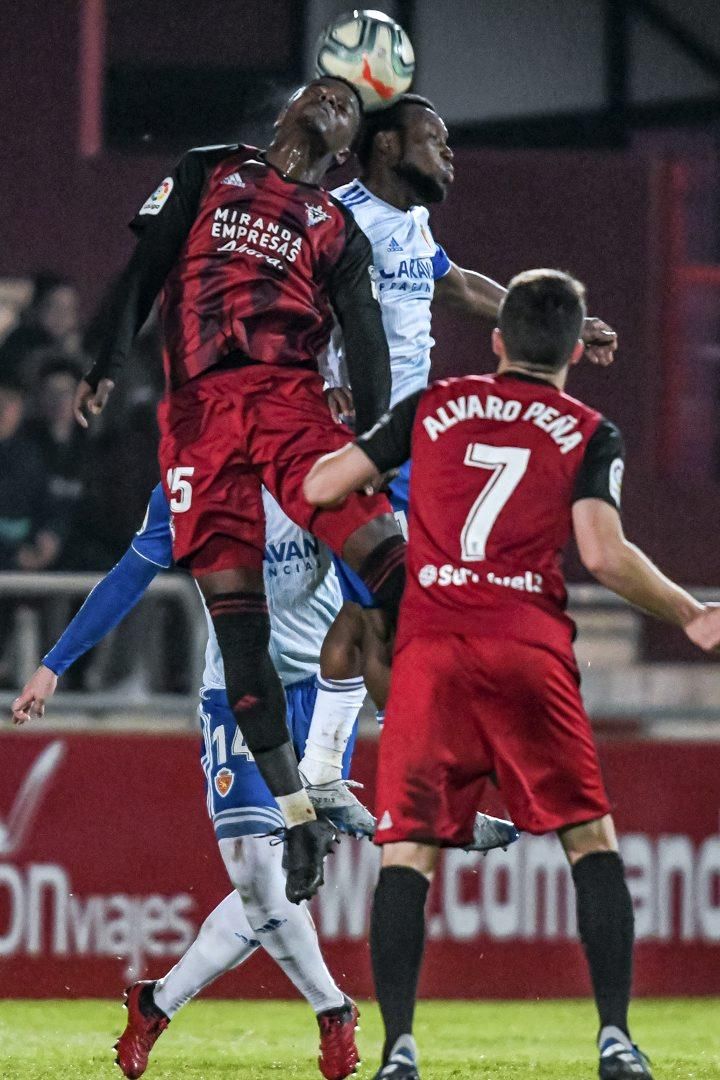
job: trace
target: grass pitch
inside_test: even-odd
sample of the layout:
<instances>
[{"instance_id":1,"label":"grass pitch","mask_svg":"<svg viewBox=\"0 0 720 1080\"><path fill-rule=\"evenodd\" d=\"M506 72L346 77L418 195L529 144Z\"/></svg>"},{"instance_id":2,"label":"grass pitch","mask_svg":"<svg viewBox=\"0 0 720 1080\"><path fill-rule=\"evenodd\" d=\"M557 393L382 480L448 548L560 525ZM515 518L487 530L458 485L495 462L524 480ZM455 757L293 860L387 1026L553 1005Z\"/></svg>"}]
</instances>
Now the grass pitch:
<instances>
[{"instance_id":1,"label":"grass pitch","mask_svg":"<svg viewBox=\"0 0 720 1080\"><path fill-rule=\"evenodd\" d=\"M597 1077L593 1037L595 1022L594 1008L585 1001L531 1003L422 1002L418 1007L417 1028L423 1080L464 1080L476 1077L491 1080L591 1080ZM313 1015L304 1003L200 1002L187 1006L156 1045L146 1076L147 1080L261 1080L281 1077L296 1080L317 1080L317 1035ZM112 1080L120 1077L109 1049L124 1025L125 1014L117 1003L94 1001L59 1002L55 1001L20 1002L0 1001L0 1077L5 1080ZM716 1080L720 1077L720 999L639 1000L633 1007L634 1034L654 1062L656 1080ZM359 1042L364 1059L361 1075L369 1080L377 1067L381 1027L376 1006L363 1004Z\"/></svg>"}]
</instances>

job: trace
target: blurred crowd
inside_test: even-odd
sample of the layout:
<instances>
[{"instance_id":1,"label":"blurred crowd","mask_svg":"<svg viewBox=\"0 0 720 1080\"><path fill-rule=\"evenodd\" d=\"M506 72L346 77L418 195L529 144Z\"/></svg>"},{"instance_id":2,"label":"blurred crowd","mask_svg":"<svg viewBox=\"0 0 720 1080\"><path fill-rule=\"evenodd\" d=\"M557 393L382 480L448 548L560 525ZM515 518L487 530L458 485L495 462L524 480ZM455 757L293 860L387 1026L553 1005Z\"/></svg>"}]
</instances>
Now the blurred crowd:
<instances>
[{"instance_id":1,"label":"blurred crowd","mask_svg":"<svg viewBox=\"0 0 720 1080\"><path fill-rule=\"evenodd\" d=\"M15 322L0 339L0 571L107 571L116 563L142 521L149 493L158 479L156 405L163 384L158 339L152 323L143 330L124 385L113 396L112 408L86 431L77 426L72 410L76 385L90 364L84 352L80 297L73 282L46 272L34 277L28 303L15 314ZM10 648L18 602L0 595L0 682L10 685L15 678ZM43 608L42 648L49 644L68 615L68 605L47 604Z\"/></svg>"}]
</instances>

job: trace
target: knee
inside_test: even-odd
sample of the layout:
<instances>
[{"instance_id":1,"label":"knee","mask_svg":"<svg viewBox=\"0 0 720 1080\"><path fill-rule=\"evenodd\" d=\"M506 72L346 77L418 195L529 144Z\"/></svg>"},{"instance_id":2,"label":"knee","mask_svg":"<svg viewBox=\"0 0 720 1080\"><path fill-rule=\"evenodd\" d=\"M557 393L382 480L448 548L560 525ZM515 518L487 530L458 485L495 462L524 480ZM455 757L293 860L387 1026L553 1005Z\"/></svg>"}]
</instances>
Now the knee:
<instances>
[{"instance_id":1,"label":"knee","mask_svg":"<svg viewBox=\"0 0 720 1080\"><path fill-rule=\"evenodd\" d=\"M320 656L320 668L322 676L328 679L341 680L355 677L361 673L362 662L363 616L361 607L356 603L345 602L324 640Z\"/></svg>"},{"instance_id":2,"label":"knee","mask_svg":"<svg viewBox=\"0 0 720 1080\"><path fill-rule=\"evenodd\" d=\"M599 819L568 828L560 831L559 836L569 862L572 867L587 855L601 853L618 852L618 843L613 820L610 814Z\"/></svg>"},{"instance_id":3,"label":"knee","mask_svg":"<svg viewBox=\"0 0 720 1080\"><path fill-rule=\"evenodd\" d=\"M439 852L437 847L433 845L404 841L384 845L382 855L382 868L401 867L414 870L431 880L436 866Z\"/></svg>"}]
</instances>

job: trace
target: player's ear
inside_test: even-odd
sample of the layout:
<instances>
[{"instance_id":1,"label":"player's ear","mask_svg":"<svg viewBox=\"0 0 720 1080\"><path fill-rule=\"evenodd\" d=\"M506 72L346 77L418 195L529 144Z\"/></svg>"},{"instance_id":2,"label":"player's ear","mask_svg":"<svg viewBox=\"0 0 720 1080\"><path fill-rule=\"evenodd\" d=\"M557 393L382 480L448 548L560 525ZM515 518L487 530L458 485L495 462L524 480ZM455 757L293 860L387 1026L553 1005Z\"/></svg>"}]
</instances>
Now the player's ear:
<instances>
[{"instance_id":1,"label":"player's ear","mask_svg":"<svg viewBox=\"0 0 720 1080\"><path fill-rule=\"evenodd\" d=\"M378 150L385 158L392 160L399 160L401 153L401 145L398 131L389 130L378 132L374 140L374 148Z\"/></svg>"},{"instance_id":2,"label":"player's ear","mask_svg":"<svg viewBox=\"0 0 720 1080\"><path fill-rule=\"evenodd\" d=\"M506 351L504 341L501 330L497 327L494 327L492 334L492 348L493 352L500 360L504 360L506 357Z\"/></svg>"},{"instance_id":3,"label":"player's ear","mask_svg":"<svg viewBox=\"0 0 720 1080\"><path fill-rule=\"evenodd\" d=\"M336 152L334 156L334 161L338 167L343 165L347 162L351 155L353 151L349 148L344 149Z\"/></svg>"},{"instance_id":4,"label":"player's ear","mask_svg":"<svg viewBox=\"0 0 720 1080\"><path fill-rule=\"evenodd\" d=\"M580 339L578 339L571 354L569 362L569 366L574 366L578 364L582 358L585 350L585 343Z\"/></svg>"}]
</instances>

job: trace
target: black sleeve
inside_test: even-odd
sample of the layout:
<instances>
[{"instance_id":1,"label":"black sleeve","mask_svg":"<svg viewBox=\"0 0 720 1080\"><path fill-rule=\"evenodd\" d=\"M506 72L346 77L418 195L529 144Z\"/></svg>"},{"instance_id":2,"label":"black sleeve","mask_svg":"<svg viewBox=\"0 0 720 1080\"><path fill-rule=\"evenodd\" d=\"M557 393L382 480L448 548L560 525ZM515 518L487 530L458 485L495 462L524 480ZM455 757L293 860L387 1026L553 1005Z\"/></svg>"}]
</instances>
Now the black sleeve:
<instances>
[{"instance_id":1,"label":"black sleeve","mask_svg":"<svg viewBox=\"0 0 720 1080\"><path fill-rule=\"evenodd\" d=\"M206 176L205 157L202 151L193 150L185 155L174 170L147 199L130 225L138 237L138 243L125 269L107 294L86 335L85 348L95 363L85 379L95 388L101 378L115 379L127 357L133 341L149 314L153 304L191 228L196 215Z\"/></svg>"},{"instance_id":2,"label":"black sleeve","mask_svg":"<svg viewBox=\"0 0 720 1080\"><path fill-rule=\"evenodd\" d=\"M399 402L377 422L371 430L358 438L357 443L371 460L381 474L391 469L398 468L410 458L412 432L417 408L424 391L417 391Z\"/></svg>"},{"instance_id":3,"label":"black sleeve","mask_svg":"<svg viewBox=\"0 0 720 1080\"><path fill-rule=\"evenodd\" d=\"M359 433L367 431L379 418L388 407L390 401L391 381L389 352L373 280L372 251L370 243L349 212L343 207L347 231L345 248L330 274L329 287L330 298L343 334L346 364L355 406L356 428Z\"/></svg>"},{"instance_id":4,"label":"black sleeve","mask_svg":"<svg viewBox=\"0 0 720 1080\"><path fill-rule=\"evenodd\" d=\"M573 502L588 498L601 499L620 511L621 491L624 468L624 443L619 429L607 419L603 419L588 443L582 463L576 479L573 495Z\"/></svg>"}]
</instances>

